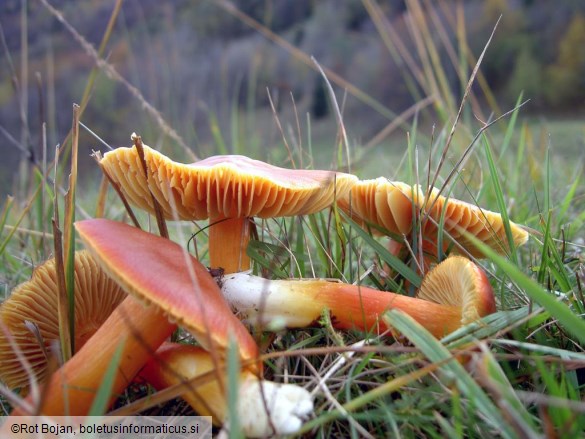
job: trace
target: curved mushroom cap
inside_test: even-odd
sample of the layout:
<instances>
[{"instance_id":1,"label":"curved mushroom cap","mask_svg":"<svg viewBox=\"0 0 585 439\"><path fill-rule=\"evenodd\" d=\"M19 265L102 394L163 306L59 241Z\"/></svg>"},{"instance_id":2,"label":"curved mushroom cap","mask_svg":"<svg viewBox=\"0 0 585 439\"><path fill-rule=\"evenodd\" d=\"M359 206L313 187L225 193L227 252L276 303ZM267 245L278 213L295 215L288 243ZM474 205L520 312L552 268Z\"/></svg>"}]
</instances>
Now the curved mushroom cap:
<instances>
[{"instance_id":1,"label":"curved mushroom cap","mask_svg":"<svg viewBox=\"0 0 585 439\"><path fill-rule=\"evenodd\" d=\"M59 340L58 306L57 302L58 290L55 260L51 259L35 269L31 279L15 288L10 296L0 307L0 321L11 334L39 381L44 381L46 377L48 360L45 353L51 352L51 344ZM125 293L114 281L110 279L88 252L80 251L75 253L74 273L75 309L75 348L79 349L101 325L122 300L126 297ZM29 379L9 340L0 327L0 380L11 388L28 388ZM34 329L24 322L30 322L37 327L44 346L39 346L39 340L33 333Z\"/></svg>"},{"instance_id":2,"label":"curved mushroom cap","mask_svg":"<svg viewBox=\"0 0 585 439\"><path fill-rule=\"evenodd\" d=\"M492 288L483 270L473 262L461 256L451 256L438 265L426 275L418 292L417 298L440 304L461 307L461 326L465 325L496 311L496 306Z\"/></svg>"},{"instance_id":3,"label":"curved mushroom cap","mask_svg":"<svg viewBox=\"0 0 585 439\"><path fill-rule=\"evenodd\" d=\"M394 234L409 234L412 228L413 209L412 196L412 187L402 182L393 182L381 177L373 180L359 181L352 186L348 195L339 199L338 204L344 211L360 222L381 227Z\"/></svg>"},{"instance_id":4,"label":"curved mushroom cap","mask_svg":"<svg viewBox=\"0 0 585 439\"><path fill-rule=\"evenodd\" d=\"M236 340L242 360L251 360L257 357L258 349L255 341L243 325L233 314L214 280L204 267L176 243L120 222L103 219L76 221L75 226L84 243L108 274L130 294L143 301L161 309L175 322L189 331L205 349L219 348L220 354L226 351L231 336Z\"/></svg>"},{"instance_id":5,"label":"curved mushroom cap","mask_svg":"<svg viewBox=\"0 0 585 439\"><path fill-rule=\"evenodd\" d=\"M380 176L380 179L359 181L352 186L349 195L339 200L338 205L355 219L360 222L381 227L391 234L406 235L411 234L413 223L413 213L422 219L422 236L424 250L437 256L438 226L444 209L444 231L474 257L483 257L483 253L479 251L464 234L470 233L499 253L505 253L509 247L501 214L483 209L473 204L439 195L439 190L434 188L427 197L418 185L412 186L399 182L391 182ZM515 223L510 222L514 244L518 246L524 244L528 238L528 233ZM443 239L443 252L448 249L451 243L449 239Z\"/></svg>"},{"instance_id":6,"label":"curved mushroom cap","mask_svg":"<svg viewBox=\"0 0 585 439\"><path fill-rule=\"evenodd\" d=\"M501 214L487 210L466 202L442 196L437 189L433 188L430 195L423 202L419 202L419 208L423 209L420 214L423 218L427 214L432 220L426 220L423 224L423 239L434 243L428 248L435 247L432 253L436 253L438 227L437 227L444 209L444 230L460 245L474 257L483 257L483 253L477 249L465 235L466 231L501 254L509 250L509 246ZM528 238L528 233L516 224L510 221L513 240L515 246L525 244ZM445 238L442 251L446 251L451 242Z\"/></svg>"},{"instance_id":7,"label":"curved mushroom cap","mask_svg":"<svg viewBox=\"0 0 585 439\"><path fill-rule=\"evenodd\" d=\"M153 212L150 190L160 205L167 219L173 219L173 203L179 218L185 220L201 220L209 218L264 217L290 216L314 213L331 205L335 199L345 195L357 178L352 175L328 171L294 170L277 167L247 157L234 155L214 156L192 164L183 164L174 162L160 153L144 144L144 156L148 171L148 187L136 148L119 148L105 154L100 164L131 202L144 209ZM170 201L171 192L174 200Z\"/></svg>"}]
</instances>

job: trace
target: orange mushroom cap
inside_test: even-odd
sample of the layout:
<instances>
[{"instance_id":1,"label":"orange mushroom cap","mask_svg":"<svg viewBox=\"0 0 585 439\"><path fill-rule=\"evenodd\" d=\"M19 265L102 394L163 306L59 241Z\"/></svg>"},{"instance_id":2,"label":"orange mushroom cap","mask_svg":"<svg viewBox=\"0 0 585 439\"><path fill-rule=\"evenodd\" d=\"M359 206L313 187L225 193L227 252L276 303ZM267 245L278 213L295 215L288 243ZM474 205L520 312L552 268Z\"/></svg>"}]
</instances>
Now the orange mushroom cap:
<instances>
[{"instance_id":1,"label":"orange mushroom cap","mask_svg":"<svg viewBox=\"0 0 585 439\"><path fill-rule=\"evenodd\" d=\"M258 353L256 343L241 322L233 315L229 306L222 296L216 283L203 266L176 243L122 223L105 219L94 219L77 222L76 228L82 240L107 273L130 294L146 302L162 309L171 319L191 332L200 344L207 349L218 349L220 354L226 351L231 336L236 340L243 360L255 359Z\"/></svg>"},{"instance_id":2,"label":"orange mushroom cap","mask_svg":"<svg viewBox=\"0 0 585 439\"><path fill-rule=\"evenodd\" d=\"M145 178L136 148L119 148L105 154L100 164L129 200L141 208L153 212L149 189L158 201L167 219L174 219L173 209L180 220L200 220L209 218L260 217L264 218L315 213L331 205L337 197L343 197L358 178L352 175L329 171L285 169L243 156L233 155L210 157L192 164L183 164L175 162L144 144L144 157L148 171L148 185Z\"/></svg>"},{"instance_id":3,"label":"orange mushroom cap","mask_svg":"<svg viewBox=\"0 0 585 439\"><path fill-rule=\"evenodd\" d=\"M439 190L434 188L427 197L418 185L412 186L399 182L391 182L381 177L374 180L365 180L354 184L348 196L337 201L340 207L358 221L385 229L389 234L408 235L413 231L413 213L419 216L422 222L422 236L424 251L437 256L438 226L444 210L444 232L473 257L483 257L482 253L465 237L466 232L471 234L500 253L506 252L509 247L501 214L484 209L472 204L439 195ZM514 245L522 245L528 240L528 233L515 223L510 222ZM443 242L443 251L447 250L451 241L446 238Z\"/></svg>"},{"instance_id":4,"label":"orange mushroom cap","mask_svg":"<svg viewBox=\"0 0 585 439\"><path fill-rule=\"evenodd\" d=\"M465 237L465 233L471 234L497 252L504 253L509 250L509 244L507 239L503 220L501 214L487 210L466 202L440 195L438 189L434 188L427 197L419 197L418 206L421 210L421 218L427 215L431 218L423 222L423 238L433 243L436 249L438 226L444 210L444 223L443 230L473 257L484 258L483 254ZM528 239L528 232L513 222L509 222L515 247L524 244ZM445 238L442 251L447 250L450 241Z\"/></svg>"},{"instance_id":5,"label":"orange mushroom cap","mask_svg":"<svg viewBox=\"0 0 585 439\"><path fill-rule=\"evenodd\" d=\"M338 205L354 219L360 222L380 227L393 234L402 235L408 235L412 229L413 209L411 186L401 182L390 182L385 178L381 177L376 179L359 181L352 186L348 195L338 200Z\"/></svg>"},{"instance_id":6,"label":"orange mushroom cap","mask_svg":"<svg viewBox=\"0 0 585 439\"><path fill-rule=\"evenodd\" d=\"M58 305L57 300L58 294L57 275L54 258L35 268L31 279L15 288L8 299L0 307L0 322L10 333L12 340L16 343L31 366L37 380L42 382L46 379L48 359L46 354L51 352L52 344L59 340ZM80 349L84 344L102 324L127 295L112 279L111 280L87 251L77 251L75 255L74 267L75 343L76 350ZM20 388L26 391L30 380L5 332L0 327L0 380L11 388ZM35 336L28 322L37 327L39 337Z\"/></svg>"}]
</instances>

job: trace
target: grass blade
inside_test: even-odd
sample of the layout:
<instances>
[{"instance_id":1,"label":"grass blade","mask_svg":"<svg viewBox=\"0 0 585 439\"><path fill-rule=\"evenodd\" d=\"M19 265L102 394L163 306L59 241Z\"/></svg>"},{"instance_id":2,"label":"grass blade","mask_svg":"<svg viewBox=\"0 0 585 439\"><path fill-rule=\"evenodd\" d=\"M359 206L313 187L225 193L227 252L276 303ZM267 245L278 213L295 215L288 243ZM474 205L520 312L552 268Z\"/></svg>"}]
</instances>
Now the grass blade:
<instances>
[{"instance_id":1,"label":"grass blade","mask_svg":"<svg viewBox=\"0 0 585 439\"><path fill-rule=\"evenodd\" d=\"M15 199L11 196L7 196L6 202L4 205L1 216L0 217L0 235L1 235L5 227L7 218L13 204L14 200ZM3 253L1 252L0 252L1 255Z\"/></svg>"},{"instance_id":2,"label":"grass blade","mask_svg":"<svg viewBox=\"0 0 585 439\"><path fill-rule=\"evenodd\" d=\"M452 377L454 386L458 388L462 395L467 397L474 403L475 407L495 429L501 433L503 437L508 438L516 437L509 425L503 421L501 412L487 395L465 369L451 354L448 349L444 346L419 324L406 314L392 309L382 318L389 324L410 340L425 356L435 363L441 363L440 369L445 373L447 377Z\"/></svg>"},{"instance_id":3,"label":"grass blade","mask_svg":"<svg viewBox=\"0 0 585 439\"><path fill-rule=\"evenodd\" d=\"M322 415L304 424L302 428L297 433L299 435L310 431L314 428L321 426L336 419L346 417L348 412L353 412L407 385L428 375L438 369L440 365L434 364L429 365L393 379L353 399L342 406L342 409L328 410L324 410Z\"/></svg>"},{"instance_id":4,"label":"grass blade","mask_svg":"<svg viewBox=\"0 0 585 439\"><path fill-rule=\"evenodd\" d=\"M401 275L413 285L417 288L421 286L421 280L417 273L409 267L397 257L393 255L376 240L365 230L361 227L347 215L342 211L343 218L351 225L353 231L356 232L359 237L363 239L367 246L371 247L380 258L384 262Z\"/></svg>"},{"instance_id":5,"label":"grass blade","mask_svg":"<svg viewBox=\"0 0 585 439\"><path fill-rule=\"evenodd\" d=\"M478 248L513 281L524 291L526 295L539 304L553 317L557 319L569 332L581 342L585 344L585 321L574 313L567 305L559 301L557 297L544 290L544 288L532 279L527 276L516 266L470 234L466 234L466 237L472 241L477 248Z\"/></svg>"},{"instance_id":6,"label":"grass blade","mask_svg":"<svg viewBox=\"0 0 585 439\"><path fill-rule=\"evenodd\" d=\"M573 202L575 197L576 191L579 186L580 181L581 177L581 174L578 174L574 180L573 184L572 184L560 205L558 214L557 219L558 224L563 224L566 219L565 217L569 208Z\"/></svg>"},{"instance_id":7,"label":"grass blade","mask_svg":"<svg viewBox=\"0 0 585 439\"><path fill-rule=\"evenodd\" d=\"M482 136L484 143L485 151L488 163L492 185L502 219L512 259L517 266L519 263L518 257L511 228L506 204L504 198L502 187L500 183L500 178L491 151L487 137L483 134Z\"/></svg>"},{"instance_id":8,"label":"grass blade","mask_svg":"<svg viewBox=\"0 0 585 439\"><path fill-rule=\"evenodd\" d=\"M501 146L501 150L498 158L498 162L501 162L506 153L511 142L512 136L514 134L514 130L519 112L520 105L523 101L523 92L521 92L516 102L514 111L512 112Z\"/></svg>"},{"instance_id":9,"label":"grass blade","mask_svg":"<svg viewBox=\"0 0 585 439\"><path fill-rule=\"evenodd\" d=\"M117 373L117 370L120 363L125 342L123 341L117 348L112 358L104 375L101 383L90 410L87 416L101 416L106 412L110 404L113 382Z\"/></svg>"},{"instance_id":10,"label":"grass blade","mask_svg":"<svg viewBox=\"0 0 585 439\"><path fill-rule=\"evenodd\" d=\"M0 245L0 255L2 255L13 236L16 232L20 224L27 215L30 210L34 204L34 202L40 191L43 185L38 185L33 194L31 198L24 209L11 230L7 236L4 240ZM6 206L7 206L13 202L8 202Z\"/></svg>"},{"instance_id":11,"label":"grass blade","mask_svg":"<svg viewBox=\"0 0 585 439\"><path fill-rule=\"evenodd\" d=\"M239 439L243 437L241 432L237 409L239 394L239 387L240 365L237 345L232 341L228 346L227 361L227 376L228 380L227 385L227 389L229 429L229 439Z\"/></svg>"},{"instance_id":12,"label":"grass blade","mask_svg":"<svg viewBox=\"0 0 585 439\"><path fill-rule=\"evenodd\" d=\"M75 339L75 318L74 313L75 307L74 284L75 235L74 229L76 197L78 160L79 126L80 108L76 103L73 107L72 138L71 161L71 171L69 177L69 188L65 196L65 212L63 226L63 251L65 267L65 282L67 294L69 321L69 328L71 348L69 354L75 351L74 341ZM64 355L64 361L68 361L69 357Z\"/></svg>"},{"instance_id":13,"label":"grass blade","mask_svg":"<svg viewBox=\"0 0 585 439\"><path fill-rule=\"evenodd\" d=\"M457 347L471 343L479 339L486 339L494 336L513 327L513 325L525 320L531 313L540 312L539 310L535 311L531 310L529 305L512 311L502 311L489 315L478 321L465 326L455 331L440 340L451 348Z\"/></svg>"},{"instance_id":14,"label":"grass blade","mask_svg":"<svg viewBox=\"0 0 585 439\"><path fill-rule=\"evenodd\" d=\"M478 368L480 383L489 391L500 406L509 408L508 413L514 423L517 430L522 430L527 437L536 434L536 426L534 420L530 414L526 409L515 392L504 372L492 354L488 349L482 349L482 357Z\"/></svg>"},{"instance_id":15,"label":"grass blade","mask_svg":"<svg viewBox=\"0 0 585 439\"><path fill-rule=\"evenodd\" d=\"M280 264L281 257L287 253L284 248L271 244L251 239L246 250L247 255L257 264L268 271L272 276L281 279L286 279L289 277L287 271Z\"/></svg>"}]
</instances>

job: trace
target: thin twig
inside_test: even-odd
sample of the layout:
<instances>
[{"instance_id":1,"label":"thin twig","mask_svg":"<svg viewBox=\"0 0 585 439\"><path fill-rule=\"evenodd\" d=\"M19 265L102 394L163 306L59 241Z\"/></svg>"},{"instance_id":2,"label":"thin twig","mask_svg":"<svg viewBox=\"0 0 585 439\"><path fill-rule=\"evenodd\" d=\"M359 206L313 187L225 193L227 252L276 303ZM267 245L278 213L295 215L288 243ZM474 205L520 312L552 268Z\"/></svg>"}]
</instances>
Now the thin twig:
<instances>
[{"instance_id":1,"label":"thin twig","mask_svg":"<svg viewBox=\"0 0 585 439\"><path fill-rule=\"evenodd\" d=\"M80 121L79 124L82 127L87 131L94 137L103 145L111 151L115 150L105 141L100 137L93 131L90 128Z\"/></svg>"},{"instance_id":2,"label":"thin twig","mask_svg":"<svg viewBox=\"0 0 585 439\"><path fill-rule=\"evenodd\" d=\"M351 174L351 163L349 149L349 143L343 119L333 88L326 75L323 69L314 57L311 57L311 59L322 76L324 80L328 90L335 113L341 135L346 152L347 164L347 172Z\"/></svg>"},{"instance_id":3,"label":"thin twig","mask_svg":"<svg viewBox=\"0 0 585 439\"><path fill-rule=\"evenodd\" d=\"M151 199L153 204L153 208L159 231L160 236L167 239L169 238L168 228L167 228L163 213L162 208L160 204L156 198L154 194L150 189L148 182L149 178L148 167L145 160L144 150L141 138L140 136L133 133L131 137L138 153L143 170L146 182L146 185L151 196Z\"/></svg>"},{"instance_id":4,"label":"thin twig","mask_svg":"<svg viewBox=\"0 0 585 439\"><path fill-rule=\"evenodd\" d=\"M429 194L430 188L434 186L437 178L444 163L459 121L461 117L465 103L470 92L476 76L485 54L492 40L501 17L500 17L496 23L488 40L482 51L482 52L473 70L468 82L457 113L456 117L454 121L445 146L442 152L440 160L431 183L427 189L427 195Z\"/></svg>"}]
</instances>

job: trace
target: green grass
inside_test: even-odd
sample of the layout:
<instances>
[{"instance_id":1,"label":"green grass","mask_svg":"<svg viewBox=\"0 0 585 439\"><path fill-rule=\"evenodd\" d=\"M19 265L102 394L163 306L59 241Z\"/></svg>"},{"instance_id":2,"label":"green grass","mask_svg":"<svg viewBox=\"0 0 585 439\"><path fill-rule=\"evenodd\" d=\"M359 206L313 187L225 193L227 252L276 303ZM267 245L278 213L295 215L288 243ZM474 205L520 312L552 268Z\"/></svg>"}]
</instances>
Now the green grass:
<instances>
[{"instance_id":1,"label":"green grass","mask_svg":"<svg viewBox=\"0 0 585 439\"><path fill-rule=\"evenodd\" d=\"M484 208L502 212L510 242L509 220L527 226L532 232L528 244L503 257L485 247L485 258L478 261L487 272L498 301L498 312L437 341L407 316L392 312L385 316L403 336L398 340L350 331L338 332L329 325L283 332L275 336L261 333L262 349L271 357L265 361L266 378L297 383L315 391L315 414L301 431L315 437L403 436L408 437L535 437L545 434L576 438L585 428L585 334L585 256L585 188L583 184L583 122L564 119L545 121L524 117L522 108L482 132L483 125L469 115L472 101L464 101L462 119L455 125L458 104L445 82L445 68L436 58L434 41L422 29L430 24L424 16L415 15L423 45L418 53L424 64L423 76L412 77L413 89L431 90L437 94L430 111L418 118L407 118L400 129L387 135L376 146L359 146L349 129L347 145L322 126L336 122L314 122L298 114L280 122L302 127L293 139L287 129L280 134L291 148L270 152L274 164L292 157L294 162L329 168L348 147L353 170L361 177L385 176L390 179L423 184L433 175L448 144L449 150L436 182L439 187L452 171L454 176L443 195L475 201ZM412 257L397 258L386 250L384 238L377 238L335 209L306 217L257 221L258 237L248 248L256 273L275 278L298 277L333 277L382 289L408 293L405 283L418 287L421 280ZM43 169L31 166L19 193L0 202L0 272L6 297L14 286L29 278L33 267L53 255L51 219L57 206L65 212L61 186L68 187L65 163ZM222 132L216 114L208 114L214 144L201 149L210 153L238 153L261 157L262 138L247 124L266 123L251 103L245 113L232 106L231 133ZM96 207L98 182L80 182L66 221L93 215ZM122 205L111 189L107 197L105 217L121 220L126 218ZM188 247L204 264L207 260L205 230L197 234ZM458 54L458 71L471 72L465 41L458 40L452 49ZM350 89L360 100L386 114L390 110L361 90ZM110 383L104 382L95 413L104 411L109 397ZM180 225L186 237L194 234L207 223ZM156 230L154 218L136 210L140 223ZM375 2L363 2L376 23L381 14ZM381 268L386 264L396 273L389 278ZM381 37L390 44L394 41L380 26ZM88 73L88 91L96 77L94 71ZM456 168L465 151L470 153L462 167ZM314 384L325 376L326 391ZM481 112L501 114L496 107L485 108ZM460 86L463 91L469 78L462 76ZM402 56L390 46L388 56ZM562 154L551 146L564 145ZM411 1L410 7L420 7L419 1ZM342 117L337 123L353 125ZM54 189L50 183L52 177L58 182Z\"/></svg>"}]
</instances>

